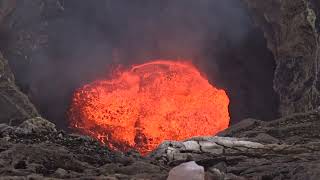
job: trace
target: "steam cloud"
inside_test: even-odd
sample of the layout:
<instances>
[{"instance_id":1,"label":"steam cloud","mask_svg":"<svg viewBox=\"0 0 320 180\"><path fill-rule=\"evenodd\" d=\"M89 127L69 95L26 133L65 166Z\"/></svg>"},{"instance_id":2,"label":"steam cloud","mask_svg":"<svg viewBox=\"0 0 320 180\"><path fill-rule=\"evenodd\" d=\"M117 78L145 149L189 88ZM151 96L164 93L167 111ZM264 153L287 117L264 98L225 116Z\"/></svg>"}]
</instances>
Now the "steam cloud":
<instances>
[{"instance_id":1,"label":"steam cloud","mask_svg":"<svg viewBox=\"0 0 320 180\"><path fill-rule=\"evenodd\" d=\"M36 31L36 37L45 34L48 38L48 43L34 51L28 48L28 63L21 63L22 60L7 53L14 67L18 82L30 96L46 117L55 122L61 127L67 127L64 115L73 90L95 79L106 77L114 65L121 64L125 66L145 62L151 59L190 59L205 71L211 81L219 81L214 76L217 72L216 52L220 51L224 44L217 44L213 42L227 42L233 46L239 46L247 37L252 24L242 3L238 0L160 0L156 1L146 0L48 0L44 1L36 0L32 2L25 0L17 1L18 6L12 18L17 18L20 24L28 24L25 30L31 33ZM19 28L13 29L12 36L19 33Z\"/></svg>"}]
</instances>

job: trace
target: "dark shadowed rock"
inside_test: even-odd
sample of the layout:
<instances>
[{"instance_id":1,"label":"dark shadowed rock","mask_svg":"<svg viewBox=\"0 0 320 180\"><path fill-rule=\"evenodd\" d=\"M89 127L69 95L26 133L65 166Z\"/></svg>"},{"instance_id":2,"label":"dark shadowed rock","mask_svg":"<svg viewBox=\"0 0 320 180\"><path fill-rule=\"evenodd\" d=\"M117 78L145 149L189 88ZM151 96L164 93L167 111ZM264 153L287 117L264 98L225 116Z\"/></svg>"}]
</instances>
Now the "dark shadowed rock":
<instances>
[{"instance_id":1,"label":"dark shadowed rock","mask_svg":"<svg viewBox=\"0 0 320 180\"><path fill-rule=\"evenodd\" d=\"M39 116L37 111L26 95L23 94L17 87L14 82L14 78L11 72L7 62L0 53L0 123L6 123L12 125L17 125L27 119Z\"/></svg>"},{"instance_id":2,"label":"dark shadowed rock","mask_svg":"<svg viewBox=\"0 0 320 180\"><path fill-rule=\"evenodd\" d=\"M280 111L283 116L298 112L305 112L313 109L319 106L320 102L319 93L320 88L319 83L319 70L318 66L319 62L319 47L318 32L316 24L319 13L316 13L310 1L304 0L268 0L264 1L250 0L244 0L247 4L257 25L262 29L267 40L269 49L274 53L277 65L275 72L274 83L274 88L280 97Z\"/></svg>"},{"instance_id":3,"label":"dark shadowed rock","mask_svg":"<svg viewBox=\"0 0 320 180\"><path fill-rule=\"evenodd\" d=\"M229 135L227 136L232 136L234 134L238 134L236 133L242 132L253 129L256 127L264 125L265 122L259 120L253 119L246 119L244 120L243 120L234 126L229 127L227 130L220 132L216 135L221 136L226 136L227 133Z\"/></svg>"},{"instance_id":4,"label":"dark shadowed rock","mask_svg":"<svg viewBox=\"0 0 320 180\"><path fill-rule=\"evenodd\" d=\"M52 130L51 123L47 126L44 120L38 118L25 121L20 127L0 126L0 133L0 176L10 179L18 178L23 178L29 176L39 176L34 179L53 178L97 179L117 179L122 178L127 179L131 178L150 179L165 179L167 175L168 169L166 165L161 165L157 162L151 159L144 158L140 156L132 156L129 154L124 154L110 151L108 148L95 141L90 138L86 138L82 136L67 135L63 132L59 132ZM19 133L22 132L26 131L29 133ZM49 130L43 127L49 127Z\"/></svg>"},{"instance_id":5,"label":"dark shadowed rock","mask_svg":"<svg viewBox=\"0 0 320 180\"><path fill-rule=\"evenodd\" d=\"M264 122L263 125L257 126L253 126L249 129L242 128L242 123L239 128L237 125L226 130L220 134L221 136L234 137L245 138L259 140L259 142L264 138L268 138L269 140L274 139L273 141L274 143L283 142L289 144L303 144L307 142L314 141L320 139L320 135L318 129L320 129L320 114L318 110L315 110L310 112L294 114L290 116L285 117L272 121L268 122ZM234 131L235 128L238 131Z\"/></svg>"}]
</instances>

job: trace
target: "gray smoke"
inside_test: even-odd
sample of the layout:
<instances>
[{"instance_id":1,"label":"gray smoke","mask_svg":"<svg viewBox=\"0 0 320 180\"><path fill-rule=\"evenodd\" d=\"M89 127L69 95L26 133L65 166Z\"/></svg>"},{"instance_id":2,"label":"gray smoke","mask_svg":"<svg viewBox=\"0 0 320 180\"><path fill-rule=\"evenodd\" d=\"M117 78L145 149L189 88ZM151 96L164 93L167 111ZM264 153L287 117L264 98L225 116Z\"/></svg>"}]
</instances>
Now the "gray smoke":
<instances>
[{"instance_id":1,"label":"gray smoke","mask_svg":"<svg viewBox=\"0 0 320 180\"><path fill-rule=\"evenodd\" d=\"M10 20L17 23L10 27L11 40L6 51L14 70L19 84L24 89L46 117L55 122L61 127L66 127L65 114L73 91L84 84L100 78L105 78L116 64L127 66L148 61L154 59L186 59L191 60L205 72L211 81L215 81L221 86L227 87L227 85L219 82L218 72L221 65L216 59L224 59L221 53L230 54L224 49L230 49L231 54L248 39L252 25L245 7L239 0L93 0L35 0L31 2L27 0L16 1L18 5ZM41 36L46 38L47 42L34 50L31 43L27 41L22 43L16 37L21 35L21 30L26 31L31 34L35 34L32 41L37 41ZM27 59L10 51L20 46L24 48L23 53L28 55Z\"/></svg>"}]
</instances>

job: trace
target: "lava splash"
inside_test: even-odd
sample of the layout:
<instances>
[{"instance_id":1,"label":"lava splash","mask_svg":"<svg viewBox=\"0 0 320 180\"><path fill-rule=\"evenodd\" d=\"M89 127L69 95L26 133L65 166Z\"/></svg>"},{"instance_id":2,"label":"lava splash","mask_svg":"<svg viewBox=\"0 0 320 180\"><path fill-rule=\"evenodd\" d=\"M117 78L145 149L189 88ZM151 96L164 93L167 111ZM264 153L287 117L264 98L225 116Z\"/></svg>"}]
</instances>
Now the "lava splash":
<instances>
[{"instance_id":1,"label":"lava splash","mask_svg":"<svg viewBox=\"0 0 320 180\"><path fill-rule=\"evenodd\" d=\"M213 135L222 130L228 127L230 118L228 111L229 99L224 90L220 90L211 85L192 64L183 62L178 62L162 60L157 60L145 64L133 66L131 69L120 72L109 80L99 80L86 85L78 90L74 93L70 109L68 114L71 127L85 134L95 138L115 150L126 151L134 149L144 155L156 148L161 143L165 140L183 140L195 136L200 136Z\"/></svg>"}]
</instances>

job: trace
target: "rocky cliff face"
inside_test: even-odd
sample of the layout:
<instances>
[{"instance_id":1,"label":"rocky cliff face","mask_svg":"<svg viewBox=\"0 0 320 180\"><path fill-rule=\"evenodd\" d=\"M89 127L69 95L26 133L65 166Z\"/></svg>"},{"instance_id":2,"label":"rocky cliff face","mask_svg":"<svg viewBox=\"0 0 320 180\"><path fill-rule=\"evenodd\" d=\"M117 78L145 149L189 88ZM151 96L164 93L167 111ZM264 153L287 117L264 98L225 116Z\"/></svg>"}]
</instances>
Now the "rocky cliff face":
<instances>
[{"instance_id":1,"label":"rocky cliff face","mask_svg":"<svg viewBox=\"0 0 320 180\"><path fill-rule=\"evenodd\" d=\"M314 109L319 106L319 82L318 78L319 74L319 45L317 25L317 14L312 3L306 0L286 0L282 1L278 0L259 1L251 0L244 0L247 4L257 25L262 29L268 42L268 46L275 56L277 67L275 71L274 84L274 88L280 97L280 111L283 116L291 114L295 112L303 112Z\"/></svg>"},{"instance_id":2,"label":"rocky cliff face","mask_svg":"<svg viewBox=\"0 0 320 180\"><path fill-rule=\"evenodd\" d=\"M25 120L34 117L39 116L38 112L33 105L29 100L27 96L22 93L15 84L13 75L8 65L7 60L3 58L0 53L0 123L5 123L11 125L17 125L21 123Z\"/></svg>"},{"instance_id":3,"label":"rocky cliff face","mask_svg":"<svg viewBox=\"0 0 320 180\"><path fill-rule=\"evenodd\" d=\"M7 61L0 52L0 123L5 123L11 125L17 125L21 123L25 120L34 117L39 116L39 115L36 109L33 105L29 100L27 96L22 93L16 85L15 82L14 76L9 66ZM10 14L13 10L15 6L15 1L4 0L0 2L0 23L4 23L3 22L6 16Z\"/></svg>"}]
</instances>

